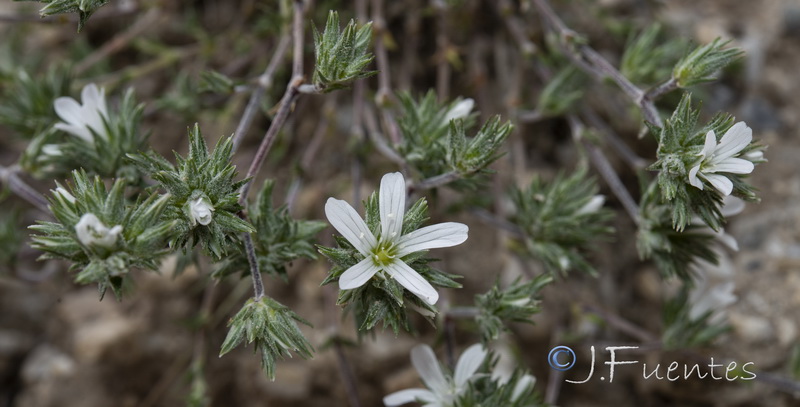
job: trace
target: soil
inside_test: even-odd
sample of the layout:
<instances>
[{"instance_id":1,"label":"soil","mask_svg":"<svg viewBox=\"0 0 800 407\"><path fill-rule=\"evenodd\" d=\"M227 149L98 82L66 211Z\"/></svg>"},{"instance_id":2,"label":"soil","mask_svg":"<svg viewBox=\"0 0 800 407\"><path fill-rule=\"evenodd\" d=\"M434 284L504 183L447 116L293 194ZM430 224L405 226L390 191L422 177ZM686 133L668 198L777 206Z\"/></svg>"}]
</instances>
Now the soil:
<instances>
[{"instance_id":1,"label":"soil","mask_svg":"<svg viewBox=\"0 0 800 407\"><path fill-rule=\"evenodd\" d=\"M761 203L749 205L725 227L741 247L731 255L738 300L726 310L731 329L708 348L670 351L650 348L608 318L621 318L639 330L657 335L662 330L661 311L664 300L675 293L676 282L664 281L651 263L639 261L635 245L636 229L604 183L608 205L617 211L615 240L598 245L592 259L599 271L598 278L573 273L547 288L534 325L516 324L497 346L530 369L541 393L555 394L554 404L571 407L620 406L760 406L800 406L800 378L790 375L789 357L800 336L800 152L800 76L800 2L795 0L711 1L583 0L551 3L571 28L587 36L589 43L616 65L627 38L618 31L623 24L641 28L657 20L673 34L704 44L721 35L747 51L746 58L713 83L691 90L703 100L703 118L723 109L746 121L769 150L750 180L760 191ZM0 271L0 406L74 407L87 406L151 407L185 405L192 381L188 371L194 355L202 354L210 406L347 406L349 402L335 348L323 346L334 335L357 340L350 318L340 319L332 287L319 287L330 266L324 261L297 260L290 265L288 283L267 278L268 295L291 308L315 327L301 327L316 351L313 359L292 358L278 363L276 381L265 378L251 346L217 357L227 322L253 292L249 279L210 283L207 276L213 265L205 260L174 277L175 258L166 259L160 273L134 272L136 291L119 302L109 296L101 302L96 287L75 285L64 261L35 262L38 252L24 246L13 269ZM247 100L247 91L229 95L191 94L190 108L181 109L176 77L214 69L245 82L263 72L276 45L274 18L278 2L201 0L157 2L161 19L133 38L119 40L119 35L145 12L124 12L127 6L143 7L146 2L120 0L101 8L78 34L74 17L0 23L0 42L11 40L10 32L22 33L24 48L41 54L37 70L72 56L78 60L117 38L120 47L77 79L79 84L97 80L117 96L129 85L147 105L144 128L152 131L151 143L158 152L185 151L186 127L198 121L209 143L233 132ZM352 151L363 151L361 198L375 190L382 174L398 168L371 147L348 145L353 108L351 91L301 98L256 183L266 176L277 180L277 202L300 172L302 184L291 210L297 218L324 219L323 204L329 195L348 200L353 196ZM497 113L510 119L515 108L533 106L541 87L491 1L461 0L448 11L447 34L452 47L449 96L475 97L482 121ZM541 267L534 261L521 261L507 250L508 235L468 213L453 215L446 210L461 199L458 193L444 189L429 197L435 224L445 219L470 225L470 239L463 245L437 252L442 270L464 276L462 290L444 290L440 304L470 305L474 295L486 291L499 276L504 282ZM442 357L442 333L420 318L414 321L419 334L380 332L342 350L353 373L361 406L382 406L381 397L394 391L422 385L409 361L409 350L418 343L431 344ZM385 3L392 87L418 94L437 85L436 7L424 0ZM503 208L503 191L538 174L549 178L562 168L573 168L579 158L563 117L517 126L507 155L494 165L497 172L489 192ZM637 153L652 161L655 144L637 138L639 127L627 99L611 84L593 84L588 99ZM660 367L662 377L671 363L705 368L711 359L751 363L759 381L643 379L640 366ZM561 377L545 363L550 348L569 342L581 361L574 370ZM259 114L234 162L242 172L247 168L270 121ZM640 361L636 366L619 366L612 383L606 375L607 346L640 346L623 357ZM0 126L0 164L14 163L26 144ZM318 0L306 19L320 26L327 8L337 8L348 18L354 14L351 2ZM264 100L267 109L278 103L292 65L286 58ZM296 169L321 121L327 120L321 145L309 168ZM540 47L544 46L541 21L534 11L519 12L528 36ZM159 55L153 44L192 51L175 61L147 69ZM458 352L480 339L473 324L458 322L456 340ZM0 4L2 15L34 16L39 4ZM597 377L585 384L568 384L562 379L581 380L589 371L590 345L597 349ZM636 197L637 179L622 161L613 158L615 167ZM21 226L42 215L11 197L1 204L24 208ZM309 76L314 62L310 28L306 34L306 72ZM198 320L204 302L212 306L208 324L199 329ZM370 101L378 87L377 77L364 80ZM53 182L24 178L44 193ZM331 228L319 234L321 244L331 244ZM154 103L167 91L177 96L167 103ZM605 319L586 311L586 306L604 311Z\"/></svg>"}]
</instances>

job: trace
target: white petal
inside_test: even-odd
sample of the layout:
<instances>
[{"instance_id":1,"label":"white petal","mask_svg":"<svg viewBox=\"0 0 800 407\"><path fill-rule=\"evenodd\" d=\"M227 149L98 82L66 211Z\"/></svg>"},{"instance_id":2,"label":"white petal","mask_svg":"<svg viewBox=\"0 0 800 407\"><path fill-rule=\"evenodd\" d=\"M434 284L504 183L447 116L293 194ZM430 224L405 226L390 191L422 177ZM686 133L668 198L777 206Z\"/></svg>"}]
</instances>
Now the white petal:
<instances>
[{"instance_id":1,"label":"white petal","mask_svg":"<svg viewBox=\"0 0 800 407\"><path fill-rule=\"evenodd\" d=\"M403 236L398 243L398 256L401 257L414 252L435 248L451 247L463 243L468 237L468 228L465 224L453 222L447 222L424 227Z\"/></svg>"},{"instance_id":2,"label":"white petal","mask_svg":"<svg viewBox=\"0 0 800 407\"><path fill-rule=\"evenodd\" d=\"M54 102L54 108L57 114L61 119L70 124L79 125L83 124L82 115L82 107L76 100L70 97L59 97Z\"/></svg>"},{"instance_id":3,"label":"white petal","mask_svg":"<svg viewBox=\"0 0 800 407\"><path fill-rule=\"evenodd\" d=\"M106 247L110 247L116 244L118 237L121 233L123 229L121 225L117 225L108 230L106 235L97 240L96 244Z\"/></svg>"},{"instance_id":4,"label":"white petal","mask_svg":"<svg viewBox=\"0 0 800 407\"><path fill-rule=\"evenodd\" d=\"M737 215L743 211L745 207L745 202L741 199L737 197L733 196L726 196L723 200L723 204L721 208L720 207L721 212L724 217L729 217Z\"/></svg>"},{"instance_id":5,"label":"white petal","mask_svg":"<svg viewBox=\"0 0 800 407\"><path fill-rule=\"evenodd\" d=\"M379 269L374 263L373 258L368 257L346 270L339 278L339 288L345 290L357 288L363 285L377 273Z\"/></svg>"},{"instance_id":6,"label":"white petal","mask_svg":"<svg viewBox=\"0 0 800 407\"><path fill-rule=\"evenodd\" d=\"M420 401L424 403L429 403L436 402L436 396L431 391L423 389L406 389L388 395L383 398L384 405L388 407L393 407L417 401Z\"/></svg>"},{"instance_id":7,"label":"white petal","mask_svg":"<svg viewBox=\"0 0 800 407\"><path fill-rule=\"evenodd\" d=\"M199 197L195 200L191 201L189 206L192 219L192 225L194 226L198 223L204 226L210 224L213 219L214 206L201 197Z\"/></svg>"},{"instance_id":8,"label":"white petal","mask_svg":"<svg viewBox=\"0 0 800 407\"><path fill-rule=\"evenodd\" d=\"M94 143L94 138L92 134L88 129L88 128L82 125L74 125L62 123L57 123L53 126L58 130L60 130L69 133L78 137L89 143Z\"/></svg>"},{"instance_id":9,"label":"white petal","mask_svg":"<svg viewBox=\"0 0 800 407\"><path fill-rule=\"evenodd\" d=\"M402 232L402 226L405 209L406 191L405 181L403 175L398 172L383 175L380 186L379 203L381 223L381 241L391 241L399 238Z\"/></svg>"},{"instance_id":10,"label":"white petal","mask_svg":"<svg viewBox=\"0 0 800 407\"><path fill-rule=\"evenodd\" d=\"M750 161L739 158L733 158L731 157L715 164L712 164L706 167L705 172L722 172L738 174L748 174L752 172L754 168L754 164Z\"/></svg>"},{"instance_id":11,"label":"white petal","mask_svg":"<svg viewBox=\"0 0 800 407\"><path fill-rule=\"evenodd\" d=\"M72 194L62 187L60 187L60 186L56 188L54 192L60 195L65 199L71 203L76 203L76 199Z\"/></svg>"},{"instance_id":12,"label":"white petal","mask_svg":"<svg viewBox=\"0 0 800 407\"><path fill-rule=\"evenodd\" d=\"M749 145L752 140L752 129L747 126L744 122L738 122L731 127L723 136L719 144L714 152L714 162L723 160L736 154Z\"/></svg>"},{"instance_id":13,"label":"white petal","mask_svg":"<svg viewBox=\"0 0 800 407\"><path fill-rule=\"evenodd\" d=\"M690 169L689 176L689 183L693 186L700 189L701 190L705 189L704 188L702 181L697 177L700 167L699 163L698 165L697 165Z\"/></svg>"},{"instance_id":14,"label":"white petal","mask_svg":"<svg viewBox=\"0 0 800 407\"><path fill-rule=\"evenodd\" d=\"M93 82L84 87L82 91L83 117L82 119L86 126L91 127L97 134L106 139L108 138L104 122L104 117L107 117L107 109L105 100L104 89L98 87Z\"/></svg>"},{"instance_id":15,"label":"white petal","mask_svg":"<svg viewBox=\"0 0 800 407\"><path fill-rule=\"evenodd\" d=\"M717 143L715 133L712 129L706 135L703 148L699 155L704 158L709 156L714 153L715 147L716 149Z\"/></svg>"},{"instance_id":16,"label":"white petal","mask_svg":"<svg viewBox=\"0 0 800 407\"><path fill-rule=\"evenodd\" d=\"M716 189L725 196L730 195L733 189L732 181L723 175L713 174L705 174L701 173L700 175L710 183Z\"/></svg>"},{"instance_id":17,"label":"white petal","mask_svg":"<svg viewBox=\"0 0 800 407\"><path fill-rule=\"evenodd\" d=\"M524 391L534 386L535 382L535 378L531 375L527 374L518 379L512 392L510 400L514 402L522 395Z\"/></svg>"},{"instance_id":18,"label":"white petal","mask_svg":"<svg viewBox=\"0 0 800 407\"><path fill-rule=\"evenodd\" d=\"M41 149L41 153L47 156L53 157L58 156L60 156L64 153L62 153L60 145L56 144L45 144L47 145L43 145Z\"/></svg>"},{"instance_id":19,"label":"white petal","mask_svg":"<svg viewBox=\"0 0 800 407\"><path fill-rule=\"evenodd\" d=\"M443 121L447 124L452 120L459 119L463 118L469 115L474 105L474 99L468 98L461 101L448 111Z\"/></svg>"},{"instance_id":20,"label":"white petal","mask_svg":"<svg viewBox=\"0 0 800 407\"><path fill-rule=\"evenodd\" d=\"M369 251L377 245L376 239L363 220L358 214L346 201L329 198L325 206L325 210L326 216L333 227L359 251L363 256L369 256Z\"/></svg>"},{"instance_id":21,"label":"white petal","mask_svg":"<svg viewBox=\"0 0 800 407\"><path fill-rule=\"evenodd\" d=\"M79 241L86 246L100 246L110 248L115 245L122 230L122 225L117 225L108 230L106 225L101 222L97 216L91 213L84 213L75 227L75 231Z\"/></svg>"},{"instance_id":22,"label":"white petal","mask_svg":"<svg viewBox=\"0 0 800 407\"><path fill-rule=\"evenodd\" d=\"M435 394L440 395L447 394L449 387L436 357L432 349L428 345L422 344L414 347L411 351L411 360L413 365L418 372L421 378L428 388Z\"/></svg>"},{"instance_id":23,"label":"white petal","mask_svg":"<svg viewBox=\"0 0 800 407\"><path fill-rule=\"evenodd\" d=\"M106 106L104 93L104 89L98 88L96 84L90 83L82 88L82 103L84 108L88 111L97 111L103 114L106 114Z\"/></svg>"},{"instance_id":24,"label":"white petal","mask_svg":"<svg viewBox=\"0 0 800 407\"><path fill-rule=\"evenodd\" d=\"M751 151L743 155L744 158L751 161L762 161L764 158L764 152L760 150L755 150L757 151Z\"/></svg>"},{"instance_id":25,"label":"white petal","mask_svg":"<svg viewBox=\"0 0 800 407\"><path fill-rule=\"evenodd\" d=\"M716 238L724 245L730 249L730 250L737 251L739 250L738 243L737 241L732 235L725 233L721 229L721 233L718 234Z\"/></svg>"},{"instance_id":26,"label":"white petal","mask_svg":"<svg viewBox=\"0 0 800 407\"><path fill-rule=\"evenodd\" d=\"M594 196L574 214L580 215L592 213L597 212L604 205L605 201L605 196L599 194Z\"/></svg>"},{"instance_id":27,"label":"white petal","mask_svg":"<svg viewBox=\"0 0 800 407\"><path fill-rule=\"evenodd\" d=\"M405 288L429 304L434 305L438 300L439 294L431 284L417 272L405 263L403 261L397 260L384 267L384 269L389 275L400 283Z\"/></svg>"},{"instance_id":28,"label":"white petal","mask_svg":"<svg viewBox=\"0 0 800 407\"><path fill-rule=\"evenodd\" d=\"M487 353L481 344L475 344L470 347L460 356L455 368L454 379L456 387L460 388L472 377L482 364L487 354Z\"/></svg>"}]
</instances>

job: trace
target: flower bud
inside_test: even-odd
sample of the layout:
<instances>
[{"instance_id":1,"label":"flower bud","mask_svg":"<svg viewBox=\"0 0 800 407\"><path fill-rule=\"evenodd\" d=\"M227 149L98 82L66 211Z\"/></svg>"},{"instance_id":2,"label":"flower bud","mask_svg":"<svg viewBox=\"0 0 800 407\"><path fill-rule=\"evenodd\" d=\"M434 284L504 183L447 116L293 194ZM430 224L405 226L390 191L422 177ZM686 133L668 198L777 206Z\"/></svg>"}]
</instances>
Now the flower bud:
<instances>
[{"instance_id":1,"label":"flower bud","mask_svg":"<svg viewBox=\"0 0 800 407\"><path fill-rule=\"evenodd\" d=\"M197 199L190 201L190 213L192 218L192 222L193 226L198 223L203 226L207 225L212 221L212 217L214 208L207 200L199 196Z\"/></svg>"},{"instance_id":2,"label":"flower bud","mask_svg":"<svg viewBox=\"0 0 800 407\"><path fill-rule=\"evenodd\" d=\"M119 235L122 231L122 225L116 225L110 229L99 220L96 215L86 212L75 226L75 230L79 241L86 246L98 246L107 248L111 248L116 244Z\"/></svg>"}]
</instances>

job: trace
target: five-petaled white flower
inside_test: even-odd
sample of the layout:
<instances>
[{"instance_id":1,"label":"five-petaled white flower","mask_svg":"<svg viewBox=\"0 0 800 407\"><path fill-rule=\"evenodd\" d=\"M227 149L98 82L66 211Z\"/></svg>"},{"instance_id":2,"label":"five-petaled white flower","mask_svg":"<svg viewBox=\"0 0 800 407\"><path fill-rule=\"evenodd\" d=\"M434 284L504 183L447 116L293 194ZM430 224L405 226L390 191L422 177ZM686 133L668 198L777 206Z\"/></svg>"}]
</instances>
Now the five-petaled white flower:
<instances>
[{"instance_id":1,"label":"five-petaled white flower","mask_svg":"<svg viewBox=\"0 0 800 407\"><path fill-rule=\"evenodd\" d=\"M94 138L92 131L104 138L108 138L103 118L108 118L104 91L105 90L92 83L84 87L81 94L82 104L70 97L59 97L54 102L54 107L57 114L64 122L55 123L55 128L72 134L84 140L89 143L94 143Z\"/></svg>"},{"instance_id":2,"label":"five-petaled white flower","mask_svg":"<svg viewBox=\"0 0 800 407\"><path fill-rule=\"evenodd\" d=\"M212 220L214 209L213 205L209 204L203 197L198 197L197 199L190 201L189 206L190 213L192 218L192 226L194 226L198 223L204 226L208 225Z\"/></svg>"},{"instance_id":3,"label":"five-petaled white flower","mask_svg":"<svg viewBox=\"0 0 800 407\"><path fill-rule=\"evenodd\" d=\"M752 140L752 130L743 122L738 122L729 129L717 144L715 132L712 130L707 133L703 149L699 154L700 159L689 171L689 183L703 191L704 187L701 178L709 183L725 196L730 195L733 189L733 182L726 176L717 173L748 174L753 171L754 165L750 160L734 157L750 144Z\"/></svg>"},{"instance_id":4,"label":"five-petaled white flower","mask_svg":"<svg viewBox=\"0 0 800 407\"><path fill-rule=\"evenodd\" d=\"M114 226L110 229L92 213L87 213L81 216L79 221L75 226L75 231L80 242L86 246L98 246L106 248L112 248L116 243L120 234L123 229L121 225Z\"/></svg>"},{"instance_id":5,"label":"five-petaled white flower","mask_svg":"<svg viewBox=\"0 0 800 407\"><path fill-rule=\"evenodd\" d=\"M439 294L429 282L401 259L406 255L428 249L455 246L465 241L468 236L468 227L460 223L449 222L424 227L404 235L402 233L405 210L406 190L404 177L399 173L392 173L382 176L379 198L380 232L377 236L372 233L364 221L346 201L329 198L325 206L325 212L329 222L365 258L345 271L339 278L339 288L345 290L359 288L377 274L384 279L383 271L393 278L409 291L422 299L429 304L436 304Z\"/></svg>"},{"instance_id":6,"label":"five-petaled white flower","mask_svg":"<svg viewBox=\"0 0 800 407\"><path fill-rule=\"evenodd\" d=\"M432 349L427 345L418 345L411 350L411 361L424 383L429 389L422 389L418 388L402 390L388 395L383 399L384 404L389 407L397 406L416 401L421 402L424 406L433 407L450 407L467 388L469 381L482 375L476 374L487 354L486 350L479 343L466 349L458 360L453 377L445 376Z\"/></svg>"}]
</instances>

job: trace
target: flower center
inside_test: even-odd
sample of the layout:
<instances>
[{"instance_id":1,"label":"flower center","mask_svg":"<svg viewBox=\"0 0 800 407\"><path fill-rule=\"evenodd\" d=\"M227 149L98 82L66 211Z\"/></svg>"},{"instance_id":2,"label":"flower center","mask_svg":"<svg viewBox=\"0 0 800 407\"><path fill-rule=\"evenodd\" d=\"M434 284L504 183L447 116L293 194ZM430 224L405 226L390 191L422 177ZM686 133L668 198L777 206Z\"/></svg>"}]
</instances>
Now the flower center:
<instances>
[{"instance_id":1,"label":"flower center","mask_svg":"<svg viewBox=\"0 0 800 407\"><path fill-rule=\"evenodd\" d=\"M397 251L393 245L388 243L380 243L373 251L373 259L377 266L385 266L391 263L395 260Z\"/></svg>"}]
</instances>

